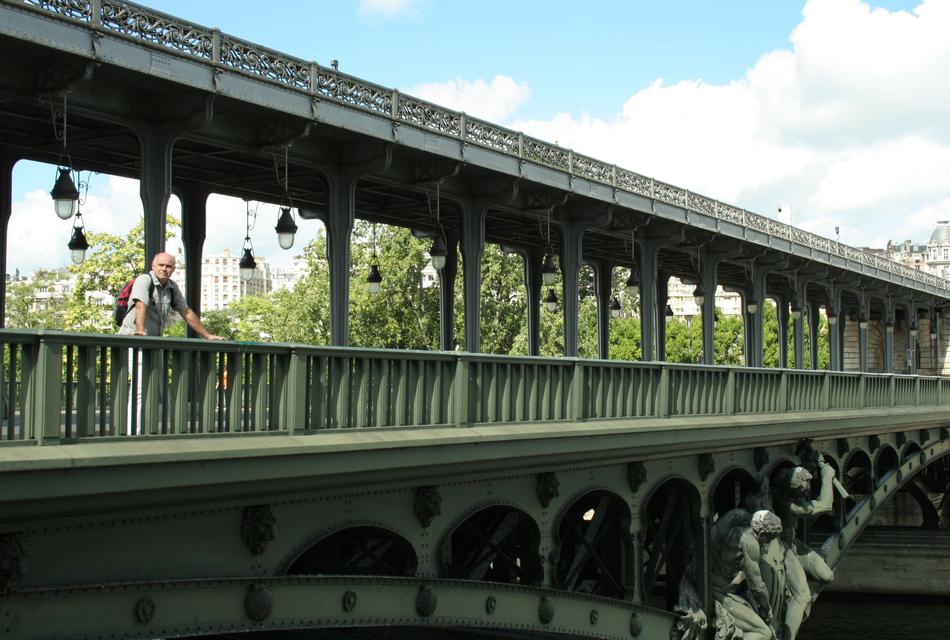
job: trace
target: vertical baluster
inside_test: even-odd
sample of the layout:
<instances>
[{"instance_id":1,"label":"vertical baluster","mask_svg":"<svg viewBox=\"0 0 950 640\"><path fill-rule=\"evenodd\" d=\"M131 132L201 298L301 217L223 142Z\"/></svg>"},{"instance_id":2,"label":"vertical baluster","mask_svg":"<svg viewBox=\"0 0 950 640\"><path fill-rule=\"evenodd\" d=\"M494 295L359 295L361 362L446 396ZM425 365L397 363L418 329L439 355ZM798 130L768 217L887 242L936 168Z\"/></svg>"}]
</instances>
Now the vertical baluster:
<instances>
[{"instance_id":1,"label":"vertical baluster","mask_svg":"<svg viewBox=\"0 0 950 640\"><path fill-rule=\"evenodd\" d=\"M182 434L189 432L189 389L191 382L190 352L176 349L171 354L171 369L172 373L169 386L169 407L170 419L169 432Z\"/></svg>"},{"instance_id":2,"label":"vertical baluster","mask_svg":"<svg viewBox=\"0 0 950 640\"><path fill-rule=\"evenodd\" d=\"M409 424L408 397L407 377L408 373L407 360L401 359L394 365L393 376L394 374L393 387L394 396L393 417L393 426L401 426Z\"/></svg>"},{"instance_id":3,"label":"vertical baluster","mask_svg":"<svg viewBox=\"0 0 950 640\"><path fill-rule=\"evenodd\" d=\"M95 430L96 388L96 346L83 346L78 348L76 396L76 436L80 438L86 437L94 434Z\"/></svg>"},{"instance_id":4,"label":"vertical baluster","mask_svg":"<svg viewBox=\"0 0 950 640\"><path fill-rule=\"evenodd\" d=\"M73 425L74 421L72 396L73 386L74 345L64 345L66 356L64 366L64 394L65 398L64 423L64 438L70 438L73 436Z\"/></svg>"},{"instance_id":5,"label":"vertical baluster","mask_svg":"<svg viewBox=\"0 0 950 640\"><path fill-rule=\"evenodd\" d=\"M245 431L243 418L245 414L244 407L244 354L237 352L230 352L227 357L226 379L227 383L227 394L226 398L228 425L230 431L235 432Z\"/></svg>"},{"instance_id":6,"label":"vertical baluster","mask_svg":"<svg viewBox=\"0 0 950 640\"><path fill-rule=\"evenodd\" d=\"M310 421L310 429L326 429L328 414L327 409L328 403L327 390L327 368L330 359L316 354L310 357L311 364L309 401Z\"/></svg>"},{"instance_id":7,"label":"vertical baluster","mask_svg":"<svg viewBox=\"0 0 950 640\"><path fill-rule=\"evenodd\" d=\"M197 354L198 360L198 386L199 400L198 404L199 418L198 433L210 433L215 431L216 395L216 384L218 375L216 358L217 354L213 352L202 351Z\"/></svg>"},{"instance_id":8,"label":"vertical baluster","mask_svg":"<svg viewBox=\"0 0 950 640\"><path fill-rule=\"evenodd\" d=\"M131 350L125 347L111 347L111 354L110 385L111 391L109 401L110 429L111 436L125 434L130 432L128 405L130 389L129 384L129 354Z\"/></svg>"},{"instance_id":9,"label":"vertical baluster","mask_svg":"<svg viewBox=\"0 0 950 640\"><path fill-rule=\"evenodd\" d=\"M425 423L425 415L426 407L424 390L425 386L426 368L426 363L423 361L413 361L408 365L412 373L409 382L407 391L411 409L411 424L415 426L421 425Z\"/></svg>"}]
</instances>

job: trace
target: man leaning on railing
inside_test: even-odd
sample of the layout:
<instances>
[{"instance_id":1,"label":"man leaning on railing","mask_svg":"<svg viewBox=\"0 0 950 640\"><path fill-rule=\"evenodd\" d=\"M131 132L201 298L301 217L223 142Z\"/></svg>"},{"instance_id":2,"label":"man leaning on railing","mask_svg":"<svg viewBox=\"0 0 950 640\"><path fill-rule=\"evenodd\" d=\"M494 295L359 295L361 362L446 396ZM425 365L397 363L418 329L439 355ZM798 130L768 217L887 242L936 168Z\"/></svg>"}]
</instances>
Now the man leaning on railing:
<instances>
[{"instance_id":1,"label":"man leaning on railing","mask_svg":"<svg viewBox=\"0 0 950 640\"><path fill-rule=\"evenodd\" d=\"M164 327L169 323L173 311L177 312L198 335L206 339L219 340L224 338L210 333L193 310L188 306L177 284L170 278L176 267L175 256L162 252L154 255L150 272L139 276L134 281L129 299L129 311L126 315L119 330L119 335L162 336ZM145 427L142 423L144 416L142 398L142 352L129 348L130 377L134 392L129 394L126 434L146 433ZM163 385L160 377L160 389Z\"/></svg>"},{"instance_id":2,"label":"man leaning on railing","mask_svg":"<svg viewBox=\"0 0 950 640\"><path fill-rule=\"evenodd\" d=\"M172 310L178 312L189 326L202 337L208 339L223 339L222 337L211 334L205 327L196 313L188 306L177 284L170 278L176 267L175 257L163 252L155 255L151 264L151 272L136 277L130 297L130 307L119 331L121 335L162 336L164 327L168 324Z\"/></svg>"}]
</instances>

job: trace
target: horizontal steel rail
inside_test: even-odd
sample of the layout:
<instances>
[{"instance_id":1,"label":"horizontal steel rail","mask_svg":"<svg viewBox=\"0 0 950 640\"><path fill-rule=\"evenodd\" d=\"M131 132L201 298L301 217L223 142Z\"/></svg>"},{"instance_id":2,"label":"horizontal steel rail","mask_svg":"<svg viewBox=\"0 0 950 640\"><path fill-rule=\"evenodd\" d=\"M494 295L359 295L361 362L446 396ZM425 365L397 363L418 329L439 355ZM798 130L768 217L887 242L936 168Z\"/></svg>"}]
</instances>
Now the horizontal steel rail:
<instances>
[{"instance_id":1,"label":"horizontal steel rail","mask_svg":"<svg viewBox=\"0 0 950 640\"><path fill-rule=\"evenodd\" d=\"M96 335L52 331L0 330L3 365L0 375L0 444L49 444L136 437L168 437L266 433L301 434L333 429L466 426L484 424L729 415L950 405L950 379L908 375L684 365L665 363L517 357L457 352L432 352Z\"/></svg>"},{"instance_id":2,"label":"horizontal steel rail","mask_svg":"<svg viewBox=\"0 0 950 640\"><path fill-rule=\"evenodd\" d=\"M116 0L0 0L0 3L27 8L71 23L87 25L96 34L108 33L174 55L209 64L213 69L234 72L310 96L391 119L394 124L409 125L528 162L560 171L622 191L701 214L848 261L937 289L950 297L950 283L944 279L772 219L596 159L456 111L399 92L312 62L294 57L134 3Z\"/></svg>"}]
</instances>

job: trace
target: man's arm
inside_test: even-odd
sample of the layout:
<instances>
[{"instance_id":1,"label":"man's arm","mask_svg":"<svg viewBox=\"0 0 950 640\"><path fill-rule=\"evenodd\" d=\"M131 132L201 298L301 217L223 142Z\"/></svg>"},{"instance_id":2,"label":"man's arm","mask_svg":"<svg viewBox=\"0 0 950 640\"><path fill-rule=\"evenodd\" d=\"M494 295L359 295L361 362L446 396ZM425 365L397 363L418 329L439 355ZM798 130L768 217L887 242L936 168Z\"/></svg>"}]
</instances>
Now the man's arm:
<instances>
[{"instance_id":1,"label":"man's arm","mask_svg":"<svg viewBox=\"0 0 950 640\"><path fill-rule=\"evenodd\" d=\"M134 302L133 313L135 313L135 331L133 335L146 335L145 328L145 319L147 312L147 304L141 300L135 300Z\"/></svg>"},{"instance_id":2,"label":"man's arm","mask_svg":"<svg viewBox=\"0 0 950 640\"><path fill-rule=\"evenodd\" d=\"M188 325L190 327L203 338L214 340L223 340L223 337L211 334L202 323L198 315L190 308L186 308L181 314Z\"/></svg>"}]
</instances>

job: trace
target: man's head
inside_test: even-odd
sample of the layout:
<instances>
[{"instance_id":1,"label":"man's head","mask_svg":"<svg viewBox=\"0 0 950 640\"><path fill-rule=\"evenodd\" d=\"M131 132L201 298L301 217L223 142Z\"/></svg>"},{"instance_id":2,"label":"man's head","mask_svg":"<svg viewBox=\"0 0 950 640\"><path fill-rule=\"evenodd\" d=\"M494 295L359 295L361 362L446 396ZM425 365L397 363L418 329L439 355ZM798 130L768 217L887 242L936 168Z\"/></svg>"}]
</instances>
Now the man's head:
<instances>
[{"instance_id":1,"label":"man's head","mask_svg":"<svg viewBox=\"0 0 950 640\"><path fill-rule=\"evenodd\" d=\"M782 532L782 523L778 516L767 510L760 510L753 514L750 526L752 531L760 542L767 542L777 537Z\"/></svg>"},{"instance_id":2,"label":"man's head","mask_svg":"<svg viewBox=\"0 0 950 640\"><path fill-rule=\"evenodd\" d=\"M154 273L162 285L166 284L176 267L175 257L167 253L162 252L155 255L151 265L151 269Z\"/></svg>"}]
</instances>

